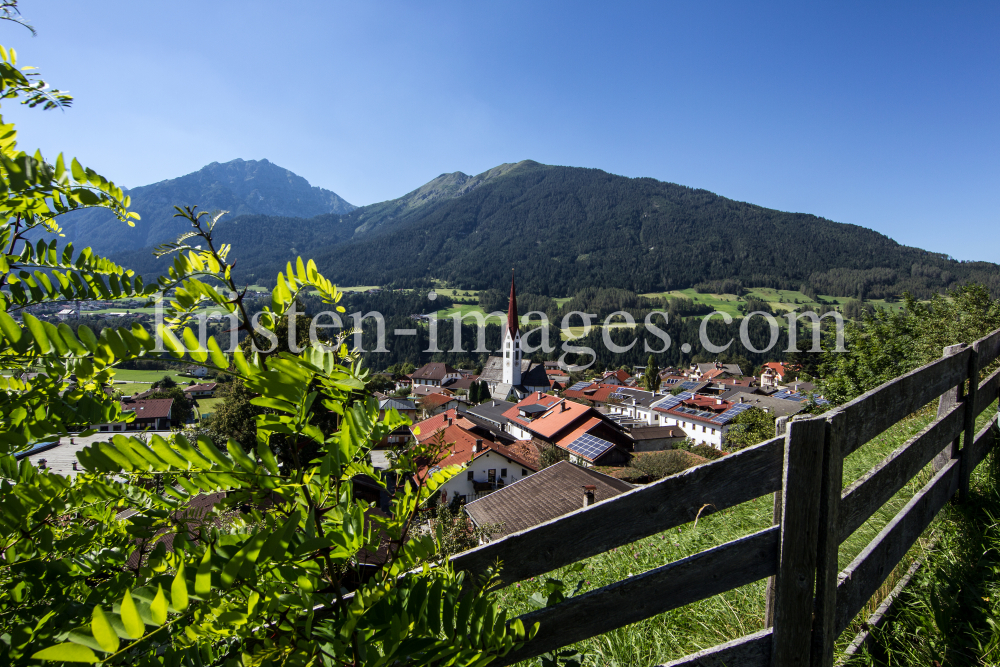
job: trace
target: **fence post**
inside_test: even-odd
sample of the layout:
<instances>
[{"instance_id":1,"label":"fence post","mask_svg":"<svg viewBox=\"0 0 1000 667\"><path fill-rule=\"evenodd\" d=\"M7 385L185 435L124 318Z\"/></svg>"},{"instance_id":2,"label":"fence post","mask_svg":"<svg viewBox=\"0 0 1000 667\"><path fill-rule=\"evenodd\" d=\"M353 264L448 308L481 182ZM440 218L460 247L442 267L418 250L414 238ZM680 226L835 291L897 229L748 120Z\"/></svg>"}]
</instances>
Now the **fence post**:
<instances>
[{"instance_id":1,"label":"fence post","mask_svg":"<svg viewBox=\"0 0 1000 667\"><path fill-rule=\"evenodd\" d=\"M939 419L953 407L962 400L964 392L964 382L960 384L941 395L937 415ZM945 466L952 458L958 458L960 438L956 438L952 443L936 456L933 462L933 469L935 473ZM942 357L952 356L964 350L964 343L945 347L943 351Z\"/></svg>"},{"instance_id":2,"label":"fence post","mask_svg":"<svg viewBox=\"0 0 1000 667\"><path fill-rule=\"evenodd\" d=\"M826 419L809 419L790 422L785 443L782 497L781 541L778 572L775 584L774 609L774 627L772 637L772 666L807 666L810 660L812 621L814 605L813 592L816 571L820 502L818 490L821 486L826 425Z\"/></svg>"},{"instance_id":3,"label":"fence post","mask_svg":"<svg viewBox=\"0 0 1000 667\"><path fill-rule=\"evenodd\" d=\"M772 576L766 580L765 597L765 622L764 627L769 628L773 627L774 621L774 607L775 585L776 577ZM782 512L782 493L780 489L773 494L773 518L772 525L780 525ZM784 416L776 419L775 426L775 436L782 436L786 434L787 429L788 417Z\"/></svg>"},{"instance_id":4,"label":"fence post","mask_svg":"<svg viewBox=\"0 0 1000 667\"><path fill-rule=\"evenodd\" d=\"M976 416L975 411L979 381L979 346L978 342L973 345L969 361L968 372L969 383L968 390L965 394L966 407L962 453L959 465L959 501L964 502L968 500L970 475L971 471L971 447L975 437Z\"/></svg>"},{"instance_id":5,"label":"fence post","mask_svg":"<svg viewBox=\"0 0 1000 667\"><path fill-rule=\"evenodd\" d=\"M816 595L815 613L813 623L811 667L832 667L837 636L835 628L838 578L839 572L839 509L843 484L843 463L842 446L845 423L845 415L838 410L826 419L823 455L822 478L819 496L820 505L818 531Z\"/></svg>"}]
</instances>

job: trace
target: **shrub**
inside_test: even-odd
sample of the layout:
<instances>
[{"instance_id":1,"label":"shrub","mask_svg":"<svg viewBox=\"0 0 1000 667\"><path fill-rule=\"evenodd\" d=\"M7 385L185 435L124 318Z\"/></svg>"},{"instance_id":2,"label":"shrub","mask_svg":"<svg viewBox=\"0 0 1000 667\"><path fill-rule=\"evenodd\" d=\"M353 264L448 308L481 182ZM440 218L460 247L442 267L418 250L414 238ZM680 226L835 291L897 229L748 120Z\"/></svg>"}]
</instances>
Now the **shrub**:
<instances>
[{"instance_id":1,"label":"shrub","mask_svg":"<svg viewBox=\"0 0 1000 667\"><path fill-rule=\"evenodd\" d=\"M721 451L714 448L708 445L696 445L691 447L688 451L693 454L697 455L710 460L716 460L723 457L725 454Z\"/></svg>"},{"instance_id":2,"label":"shrub","mask_svg":"<svg viewBox=\"0 0 1000 667\"><path fill-rule=\"evenodd\" d=\"M692 466L690 458L684 451L674 450L646 453L634 456L629 466L656 480L678 473Z\"/></svg>"}]
</instances>

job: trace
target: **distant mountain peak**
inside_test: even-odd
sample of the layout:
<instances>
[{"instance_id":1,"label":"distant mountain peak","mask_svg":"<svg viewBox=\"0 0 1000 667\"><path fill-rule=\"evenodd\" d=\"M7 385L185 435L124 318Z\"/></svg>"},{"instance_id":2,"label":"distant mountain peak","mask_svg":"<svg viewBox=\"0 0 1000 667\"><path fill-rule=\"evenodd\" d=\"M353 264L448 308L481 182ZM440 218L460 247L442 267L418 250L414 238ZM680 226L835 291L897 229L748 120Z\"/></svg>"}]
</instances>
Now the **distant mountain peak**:
<instances>
[{"instance_id":1,"label":"distant mountain peak","mask_svg":"<svg viewBox=\"0 0 1000 667\"><path fill-rule=\"evenodd\" d=\"M213 162L192 173L128 190L134 210L142 216L134 229L122 224L104 209L93 209L67 214L61 221L68 241L83 241L99 252L117 251L152 246L174 238L185 229L184 224L173 217L175 205L197 205L200 210L227 210L230 217L253 214L288 217L309 218L325 214L346 214L357 208L332 191L311 185L306 179L266 159L252 160L238 158L225 162Z\"/></svg>"}]
</instances>

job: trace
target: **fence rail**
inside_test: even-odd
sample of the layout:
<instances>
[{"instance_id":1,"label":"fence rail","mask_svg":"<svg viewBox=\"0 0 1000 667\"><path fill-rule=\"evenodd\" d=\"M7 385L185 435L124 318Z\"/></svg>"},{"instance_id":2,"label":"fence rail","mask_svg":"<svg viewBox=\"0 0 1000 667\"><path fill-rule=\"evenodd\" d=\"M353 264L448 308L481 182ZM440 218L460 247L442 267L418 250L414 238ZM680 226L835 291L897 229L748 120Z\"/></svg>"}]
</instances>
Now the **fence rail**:
<instances>
[{"instance_id":1,"label":"fence rail","mask_svg":"<svg viewBox=\"0 0 1000 667\"><path fill-rule=\"evenodd\" d=\"M540 624L535 639L495 663L506 666L768 577L769 628L668 663L672 667L699 667L791 665L833 666L835 640L851 623L950 499L966 497L970 474L996 444L997 416L975 434L975 419L997 399L1000 391L1000 369L979 382L983 370L1000 355L999 329L973 344L947 347L942 358L895 379L820 417L791 421L782 436L453 557L454 567L476 573L502 561L501 585L533 577L769 494L775 494L775 526L519 617L527 625ZM938 417L856 481L843 489L843 458L937 398ZM934 475L842 572L838 568L839 546L933 461Z\"/></svg>"}]
</instances>

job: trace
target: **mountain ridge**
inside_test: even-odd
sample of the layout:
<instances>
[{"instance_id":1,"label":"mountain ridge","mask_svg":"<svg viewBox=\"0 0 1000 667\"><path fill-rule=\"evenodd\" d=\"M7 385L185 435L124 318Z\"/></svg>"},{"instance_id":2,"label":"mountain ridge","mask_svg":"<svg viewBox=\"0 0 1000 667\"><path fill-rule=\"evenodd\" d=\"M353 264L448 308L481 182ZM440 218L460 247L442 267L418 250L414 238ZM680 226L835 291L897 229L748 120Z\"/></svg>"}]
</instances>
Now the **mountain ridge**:
<instances>
[{"instance_id":1,"label":"mountain ridge","mask_svg":"<svg viewBox=\"0 0 1000 667\"><path fill-rule=\"evenodd\" d=\"M907 291L922 296L974 279L1000 294L1000 265L983 262L958 262L939 253L903 246L877 231L808 214L778 211L723 197L708 191L646 178L621 177L596 169L545 165L527 160L504 164L473 177L458 171L441 175L399 198L358 208L343 214L325 214L307 220L256 215L224 219L217 229L220 240L234 244L234 256L241 257L236 275L266 285L298 254L315 259L321 271L340 284L392 284L409 287L441 280L463 289L502 287L514 266L521 289L551 296L568 296L588 286L621 288L643 293L685 288L708 281L737 280L749 285L797 289L806 286L821 294L882 298ZM136 252L112 257L148 275L166 269Z\"/></svg>"}]
</instances>

